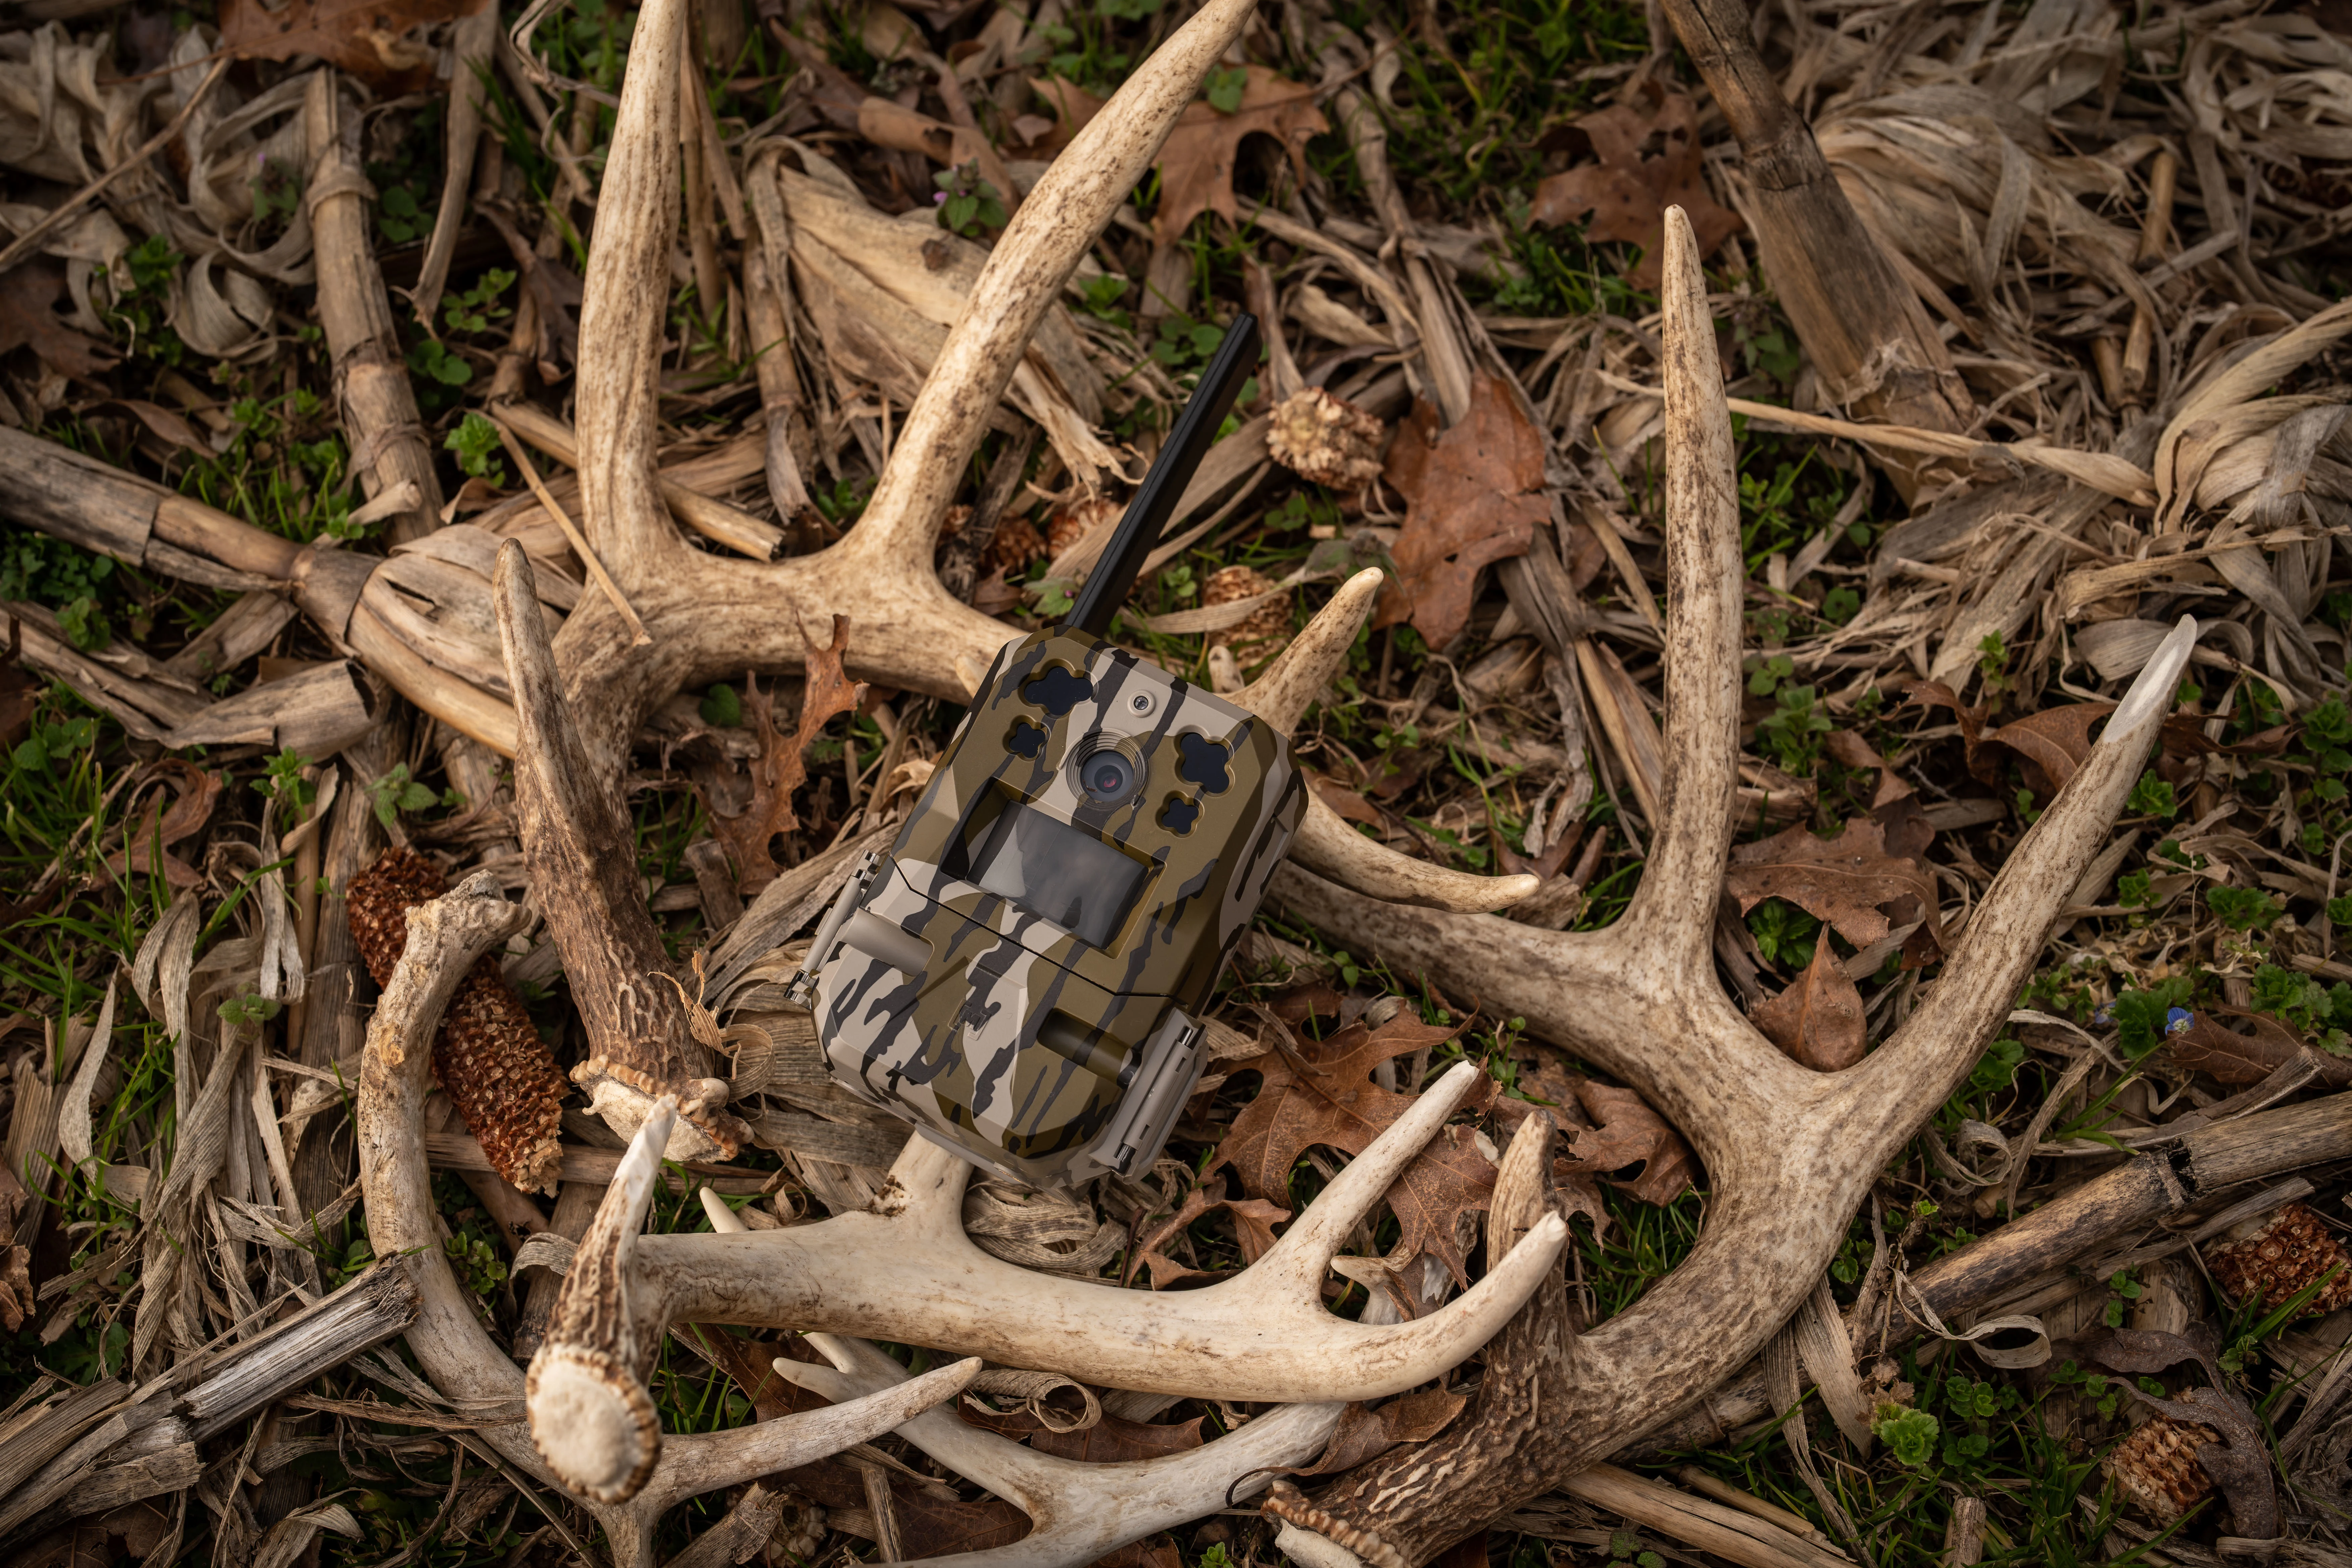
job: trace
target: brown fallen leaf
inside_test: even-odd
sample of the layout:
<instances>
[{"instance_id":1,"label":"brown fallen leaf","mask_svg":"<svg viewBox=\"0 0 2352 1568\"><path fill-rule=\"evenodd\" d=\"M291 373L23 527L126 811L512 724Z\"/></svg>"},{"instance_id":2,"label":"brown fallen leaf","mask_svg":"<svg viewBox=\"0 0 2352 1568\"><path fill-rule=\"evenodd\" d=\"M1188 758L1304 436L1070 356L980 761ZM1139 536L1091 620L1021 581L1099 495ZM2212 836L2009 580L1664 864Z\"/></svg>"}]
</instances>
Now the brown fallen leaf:
<instances>
[{"instance_id":1,"label":"brown fallen leaf","mask_svg":"<svg viewBox=\"0 0 2352 1568\"><path fill-rule=\"evenodd\" d=\"M1441 1386L1433 1386L1404 1394L1375 1409L1359 1402L1346 1406L1323 1453L1313 1467L1271 1468L1267 1473L1304 1478L1338 1474L1374 1459L1401 1444L1423 1442L1442 1432L1467 1403L1467 1395L1453 1394Z\"/></svg>"},{"instance_id":2,"label":"brown fallen leaf","mask_svg":"<svg viewBox=\"0 0 2352 1568\"><path fill-rule=\"evenodd\" d=\"M16 267L0 279L0 355L20 347L29 347L36 356L53 370L67 376L91 377L110 367L119 356L111 346L72 327L56 314L53 307L68 291L64 265L49 258L37 258Z\"/></svg>"},{"instance_id":3,"label":"brown fallen leaf","mask_svg":"<svg viewBox=\"0 0 2352 1568\"><path fill-rule=\"evenodd\" d=\"M1941 931L1934 878L1917 859L1886 853L1886 828L1874 818L1853 818L1834 840L1817 839L1801 823L1761 842L1734 847L1724 883L1743 916L1767 899L1778 898L1797 905L1832 927L1852 944L1864 947L1885 936L1894 921L1923 920L1940 947Z\"/></svg>"},{"instance_id":4,"label":"brown fallen leaf","mask_svg":"<svg viewBox=\"0 0 2352 1568\"><path fill-rule=\"evenodd\" d=\"M1749 1014L1751 1023L1790 1058L1818 1071L1838 1071L1863 1059L1865 1044L1864 1005L1858 990L1826 941L1816 942L1813 960L1801 976L1780 993L1758 1004Z\"/></svg>"},{"instance_id":5,"label":"brown fallen leaf","mask_svg":"<svg viewBox=\"0 0 2352 1568\"><path fill-rule=\"evenodd\" d=\"M1356 1155L1414 1104L1416 1097L1382 1089L1370 1080L1377 1064L1453 1037L1456 1031L1422 1025L1408 1013L1374 1032L1359 1023L1307 1049L1307 1077L1279 1053L1265 1053L1234 1063L1232 1071L1255 1070L1265 1075L1261 1089L1236 1119L1203 1176L1231 1167L1250 1197L1288 1203L1290 1173L1308 1147L1320 1145ZM1409 1258L1426 1253L1443 1260L1459 1283L1468 1284L1466 1265L1454 1235L1456 1215L1484 1209L1491 1194L1495 1169L1464 1129L1446 1129L1408 1165L1384 1197L1402 1229L1395 1255ZM1495 1096L1494 1081L1484 1077L1463 1103L1464 1110L1484 1110Z\"/></svg>"},{"instance_id":6,"label":"brown fallen leaf","mask_svg":"<svg viewBox=\"0 0 2352 1568\"><path fill-rule=\"evenodd\" d=\"M991 1411L967 1396L958 1413L966 1423L1017 1439L1025 1439L1039 1452L1078 1462L1121 1463L1157 1458L1199 1447L1205 1442L1200 1431L1204 1417L1196 1416L1186 1422L1162 1425L1135 1422L1105 1413L1097 1425L1076 1431L1055 1433L1026 1408L1007 1412Z\"/></svg>"},{"instance_id":7,"label":"brown fallen leaf","mask_svg":"<svg viewBox=\"0 0 2352 1568\"><path fill-rule=\"evenodd\" d=\"M0 1245L0 1327L12 1334L20 1329L35 1310L36 1296L29 1276L30 1250L24 1245ZM20 1211L30 1196L14 1173L0 1164L0 1237L13 1237Z\"/></svg>"},{"instance_id":8,"label":"brown fallen leaf","mask_svg":"<svg viewBox=\"0 0 2352 1568\"><path fill-rule=\"evenodd\" d=\"M748 894L764 889L781 871L769 848L772 837L800 826L791 797L806 779L805 748L832 717L855 710L865 698L866 684L849 682L841 666L849 634L849 617L835 615L830 646L807 645L802 707L796 730L788 737L774 727L772 693L761 693L753 678L747 678L743 704L762 749L750 768L751 801L740 814L723 814L707 794L704 803L711 816L713 832L739 868L739 887Z\"/></svg>"},{"instance_id":9,"label":"brown fallen leaf","mask_svg":"<svg viewBox=\"0 0 2352 1568\"><path fill-rule=\"evenodd\" d=\"M1572 1138L1566 1162L1571 1172L1601 1176L1640 1202L1656 1205L1669 1204L1697 1181L1695 1159L1680 1136L1632 1089L1580 1079L1575 1084L1577 1099L1597 1126L1580 1129L1562 1128L1563 1138ZM1643 1167L1638 1176L1620 1181L1608 1173L1637 1165Z\"/></svg>"},{"instance_id":10,"label":"brown fallen leaf","mask_svg":"<svg viewBox=\"0 0 2352 1568\"><path fill-rule=\"evenodd\" d=\"M1647 106L1623 102L1583 116L1568 128L1589 145L1597 161L1548 177L1536 187L1528 221L1550 226L1582 221L1588 241L1620 242L1642 247L1642 259L1629 279L1639 289L1655 289L1662 276L1664 209L1680 205L1688 216L1704 258L1741 226L1738 216L1714 202L1703 175L1703 150L1693 101L1648 79L1640 89Z\"/></svg>"},{"instance_id":11,"label":"brown fallen leaf","mask_svg":"<svg viewBox=\"0 0 2352 1568\"><path fill-rule=\"evenodd\" d=\"M1990 729L1984 727L1989 710L1962 703L1948 684L1920 680L1908 687L1906 700L1921 706L1950 709L1961 729L1966 766L1979 782L1997 786L2002 782L2002 766L2013 757L2019 762L2028 785L2045 802L2069 781L2094 744L2093 727L2115 710L2114 703L2097 702L2057 705Z\"/></svg>"},{"instance_id":12,"label":"brown fallen leaf","mask_svg":"<svg viewBox=\"0 0 2352 1568\"><path fill-rule=\"evenodd\" d=\"M1165 1532L1120 1547L1095 1562L1091 1568L1184 1568L1184 1560L1172 1537Z\"/></svg>"},{"instance_id":13,"label":"brown fallen leaf","mask_svg":"<svg viewBox=\"0 0 2352 1568\"><path fill-rule=\"evenodd\" d=\"M418 33L423 27L475 14L487 0L292 0L274 12L257 0L223 0L219 9L220 51L239 58L313 59L331 64L388 94L418 91L429 85L435 52Z\"/></svg>"},{"instance_id":14,"label":"brown fallen leaf","mask_svg":"<svg viewBox=\"0 0 2352 1568\"><path fill-rule=\"evenodd\" d=\"M5 655L0 657L0 750L11 752L27 737L47 683L26 668L21 665L22 625L10 616L8 646Z\"/></svg>"},{"instance_id":15,"label":"brown fallen leaf","mask_svg":"<svg viewBox=\"0 0 2352 1568\"><path fill-rule=\"evenodd\" d=\"M2269 1016L2227 1007L2194 1014L2190 1026L2168 1039L2165 1049L2168 1058L2183 1072L2204 1072L2225 1085L2246 1085L2259 1082L2307 1051L2319 1068L2319 1080L2335 1088L2352 1084L2352 1060L2309 1048L2298 1033ZM2240 1033L2223 1020L2249 1025L2252 1033Z\"/></svg>"},{"instance_id":16,"label":"brown fallen leaf","mask_svg":"<svg viewBox=\"0 0 2352 1568\"><path fill-rule=\"evenodd\" d=\"M1160 1249L1198 1219L1221 1209L1234 1217L1236 1238L1245 1264L1254 1263L1273 1247L1273 1226L1292 1217L1290 1211L1265 1199L1227 1199L1222 1174L1213 1185L1192 1188L1174 1215L1144 1233L1136 1242L1121 1282L1129 1284L1139 1268L1150 1268L1155 1291L1194 1279L1214 1278L1209 1271L1193 1270L1164 1256Z\"/></svg>"},{"instance_id":17,"label":"brown fallen leaf","mask_svg":"<svg viewBox=\"0 0 2352 1568\"><path fill-rule=\"evenodd\" d=\"M103 864L117 876L150 873L152 858L159 845L166 850L199 831L209 819L225 784L222 777L178 758L166 757L152 764L151 779L141 787L125 816L122 845L108 855ZM165 853L162 868L168 883L176 888L194 887L203 880L199 872L181 858ZM149 794L151 785L162 786Z\"/></svg>"},{"instance_id":18,"label":"brown fallen leaf","mask_svg":"<svg viewBox=\"0 0 2352 1568\"><path fill-rule=\"evenodd\" d=\"M1208 210L1237 225L1242 217L1233 184L1237 152L1245 136L1263 133L1281 142L1301 180L1307 177L1306 143L1330 128L1315 101L1315 85L1288 80L1265 67L1248 64L1241 101L1233 113L1221 110L1203 99L1188 105L1153 163L1160 174L1160 190L1154 222L1154 237L1162 247L1178 241L1200 214ZM1058 77L1031 79L1032 89L1058 113L1060 126L1038 151L1056 151L1102 108L1104 101Z\"/></svg>"},{"instance_id":19,"label":"brown fallen leaf","mask_svg":"<svg viewBox=\"0 0 2352 1568\"><path fill-rule=\"evenodd\" d=\"M1310 788L1343 819L1381 827L1385 820L1381 811L1360 795L1338 779L1307 769L1306 774Z\"/></svg>"},{"instance_id":20,"label":"brown fallen leaf","mask_svg":"<svg viewBox=\"0 0 2352 1568\"><path fill-rule=\"evenodd\" d=\"M1410 502L1407 519L1392 552L1399 577L1380 597L1372 621L1376 628L1409 619L1431 647L1442 651L1458 637L1468 619L1479 571L1494 562L1525 553L1550 510L1544 494L1544 449L1541 437L1497 380L1483 374L1473 378L1470 412L1452 428L1444 428L1435 405L1418 400L1390 446L1383 477Z\"/></svg>"}]
</instances>

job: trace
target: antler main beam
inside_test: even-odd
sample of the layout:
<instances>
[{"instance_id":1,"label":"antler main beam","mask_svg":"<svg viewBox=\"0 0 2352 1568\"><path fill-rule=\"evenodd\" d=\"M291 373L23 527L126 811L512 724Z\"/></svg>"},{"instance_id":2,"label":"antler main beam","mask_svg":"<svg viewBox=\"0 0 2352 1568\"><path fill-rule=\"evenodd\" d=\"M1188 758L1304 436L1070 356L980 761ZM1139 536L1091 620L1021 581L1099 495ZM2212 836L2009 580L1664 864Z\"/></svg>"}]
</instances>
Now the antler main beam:
<instances>
[{"instance_id":1,"label":"antler main beam","mask_svg":"<svg viewBox=\"0 0 2352 1568\"><path fill-rule=\"evenodd\" d=\"M1964 939L1908 1021L1862 1063L1837 1074L1815 1074L1775 1049L1734 1008L1712 974L1709 939L1727 847L1737 756L1742 581L1728 418L1697 257L1686 218L1668 212L1664 290L1668 561L1666 771L1658 831L1640 890L1623 920L1600 933L1558 933L1495 918L1399 908L1349 892L1289 866L1277 872L1274 895L1302 919L1405 972L1419 972L1499 1016L1525 1016L1532 1029L1630 1083L1680 1129L1704 1162L1712 1192L1705 1230L1685 1264L1625 1312L1561 1346L1555 1375L1577 1419L1544 1426L1525 1496L1533 1496L1680 1412L1761 1348L1821 1278L1869 1183L1971 1068L2032 968L2053 917L2105 837L2140 771L2193 644L2194 624L2185 618L2150 660L2072 781L2026 836L1979 904ZM1415 1563L1487 1522L1495 1500L1442 1460L1447 1443L1475 1450L1484 1436L1474 1421L1403 1459L1364 1466L1316 1499L1316 1506Z\"/></svg>"}]
</instances>

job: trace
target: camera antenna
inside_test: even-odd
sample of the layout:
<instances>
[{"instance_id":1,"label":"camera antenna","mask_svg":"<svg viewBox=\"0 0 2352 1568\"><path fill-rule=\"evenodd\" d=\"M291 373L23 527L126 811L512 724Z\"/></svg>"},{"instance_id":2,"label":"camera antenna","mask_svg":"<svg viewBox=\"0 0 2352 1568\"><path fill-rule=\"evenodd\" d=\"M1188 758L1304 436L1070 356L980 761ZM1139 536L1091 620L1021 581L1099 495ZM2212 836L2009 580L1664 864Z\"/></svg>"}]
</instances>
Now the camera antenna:
<instances>
[{"instance_id":1,"label":"camera antenna","mask_svg":"<svg viewBox=\"0 0 2352 1568\"><path fill-rule=\"evenodd\" d=\"M1244 311L1235 318L1081 591L1062 629L1104 637L1206 453L1259 356L1259 327L1255 316Z\"/></svg>"}]
</instances>

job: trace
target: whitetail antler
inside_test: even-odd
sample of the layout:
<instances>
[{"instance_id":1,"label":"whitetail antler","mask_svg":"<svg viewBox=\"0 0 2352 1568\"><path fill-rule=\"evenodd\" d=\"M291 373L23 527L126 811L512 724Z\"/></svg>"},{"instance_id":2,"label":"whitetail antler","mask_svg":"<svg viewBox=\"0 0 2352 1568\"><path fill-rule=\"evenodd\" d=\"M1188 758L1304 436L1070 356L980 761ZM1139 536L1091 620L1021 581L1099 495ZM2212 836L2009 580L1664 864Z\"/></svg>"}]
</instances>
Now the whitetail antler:
<instances>
[{"instance_id":1,"label":"whitetail antler","mask_svg":"<svg viewBox=\"0 0 2352 1568\"><path fill-rule=\"evenodd\" d=\"M896 686L958 698L970 694L963 670L984 668L1013 632L949 595L931 566L939 524L1036 326L1087 250L1151 162L1204 74L1246 24L1253 0L1211 0L1151 55L1047 170L996 244L907 420L862 517L839 543L816 554L766 564L693 551L667 519L653 473L662 308L677 214L677 82L684 0L654 0L641 12L606 173L582 310L578 422L584 532L655 640L645 648L604 597L584 598L554 640L591 774L616 791L628 741L653 706L677 690L750 668L800 668L805 653L802 629L852 616L851 673ZM1384 894L1458 909L1500 909L1533 890L1525 878L1480 879L1413 861L1362 837L1314 801L1301 839L1308 864ZM520 737L504 730L477 737L513 755Z\"/></svg>"},{"instance_id":2,"label":"whitetail antler","mask_svg":"<svg viewBox=\"0 0 2352 1568\"><path fill-rule=\"evenodd\" d=\"M815 1224L730 1235L646 1235L600 1223L579 1246L558 1313L569 1319L575 1291L589 1302L579 1321L594 1325L581 1357L612 1390L593 1406L567 1407L564 1442L596 1454L632 1451L646 1405L624 1347L642 1342L672 1321L793 1327L980 1354L997 1364L1053 1371L1095 1386L1284 1404L1361 1400L1403 1391L1444 1373L1480 1346L1556 1268L1567 1226L1549 1215L1462 1298L1411 1323L1360 1324L1326 1311L1319 1286L1344 1239L1461 1103L1481 1069L1459 1063L1327 1186L1267 1252L1238 1277L1196 1290L1156 1294L1031 1271L984 1253L964 1235L961 1212L970 1164L926 1139L910 1137L873 1213L844 1213Z\"/></svg>"},{"instance_id":3,"label":"whitetail antler","mask_svg":"<svg viewBox=\"0 0 2352 1568\"><path fill-rule=\"evenodd\" d=\"M1266 1468L1300 1465L1319 1451L1336 1426L1343 1404L1292 1405L1257 1417L1238 1431L1194 1450L1153 1460L1127 1463L1081 1463L1046 1455L935 1409L897 1429L899 1435L941 1463L1031 1515L1033 1530L1014 1546L929 1560L947 1568L1077 1568L1151 1533L1194 1519L1265 1488L1265 1479L1247 1479ZM904 1384L911 1375L866 1341L819 1333L807 1336L810 1343L835 1364L831 1370L780 1358L772 1365L781 1377L839 1403ZM749 1227L707 1187L702 1201L715 1231L741 1235Z\"/></svg>"},{"instance_id":4,"label":"whitetail antler","mask_svg":"<svg viewBox=\"0 0 2352 1568\"><path fill-rule=\"evenodd\" d=\"M1712 1191L1704 1233L1683 1265L1623 1313L1582 1335L1515 1335L1516 1360L1486 1376L1543 1383L1549 1410L1574 1409L1577 1418L1526 1425L1505 1401L1409 1454L1360 1468L1316 1498L1315 1508L1402 1563L1417 1563L1675 1415L1761 1348L1821 1279L1870 1182L1969 1069L2011 1007L2063 900L2101 844L2138 774L2194 641L2186 617L2147 665L2070 783L2013 851L1921 1005L1871 1057L1837 1074L1814 1073L1778 1051L1733 1008L1710 972L1709 941L1728 842L1737 763L1743 586L1731 437L1704 287L1687 220L1669 209L1664 287L1668 574L1666 772L1657 834L1640 889L1623 920L1598 933L1560 933L1489 917L1398 908L1349 893L1290 867L1278 873L1274 893L1297 916L1406 972L1420 972L1497 1016L1525 1016L1533 1030L1625 1080L1683 1131L1705 1164Z\"/></svg>"},{"instance_id":5,"label":"whitetail antler","mask_svg":"<svg viewBox=\"0 0 2352 1568\"><path fill-rule=\"evenodd\" d=\"M357 1103L357 1139L370 1240L377 1255L412 1271L422 1303L407 1341L427 1379L478 1422L478 1434L509 1461L543 1480L570 1481L541 1458L523 1423L525 1377L490 1339L452 1273L435 1227L436 1212L424 1154L423 1112L430 1087L431 1043L454 990L478 957L528 924L529 910L500 897L496 878L484 872L409 913L406 952L381 998L369 1029ZM590 1503L625 1568L650 1565L652 1531L662 1512L677 1501L825 1457L898 1426L918 1412L960 1393L980 1368L977 1361L963 1361L881 1393L806 1415L713 1434L673 1437L655 1454L639 1424L583 1424L618 1437L574 1468L591 1488ZM614 1216L641 1205L665 1133L666 1106L646 1125L599 1214L598 1233L635 1229ZM626 1497L607 1482L616 1472L638 1481ZM576 1318L565 1321L573 1345L588 1338Z\"/></svg>"}]
</instances>

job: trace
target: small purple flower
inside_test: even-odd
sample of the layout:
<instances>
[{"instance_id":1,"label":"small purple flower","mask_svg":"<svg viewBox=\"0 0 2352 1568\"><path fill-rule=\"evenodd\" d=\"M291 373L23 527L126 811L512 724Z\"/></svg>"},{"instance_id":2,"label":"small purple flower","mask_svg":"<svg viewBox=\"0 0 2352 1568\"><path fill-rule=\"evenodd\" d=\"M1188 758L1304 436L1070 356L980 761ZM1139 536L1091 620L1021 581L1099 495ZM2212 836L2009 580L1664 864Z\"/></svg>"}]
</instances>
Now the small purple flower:
<instances>
[{"instance_id":1,"label":"small purple flower","mask_svg":"<svg viewBox=\"0 0 2352 1568\"><path fill-rule=\"evenodd\" d=\"M2164 1033L2168 1037L2179 1035L2190 1028L2194 1022L2194 1015L2188 1009L2177 1006L2168 1009Z\"/></svg>"},{"instance_id":2,"label":"small purple flower","mask_svg":"<svg viewBox=\"0 0 2352 1568\"><path fill-rule=\"evenodd\" d=\"M2110 1003L2101 1005L2095 1011L2091 1021L2093 1026L2103 1027L2114 1026L2114 1003Z\"/></svg>"},{"instance_id":3,"label":"small purple flower","mask_svg":"<svg viewBox=\"0 0 2352 1568\"><path fill-rule=\"evenodd\" d=\"M948 194L944 191L935 191L932 199L935 205L943 205L948 198Z\"/></svg>"}]
</instances>

